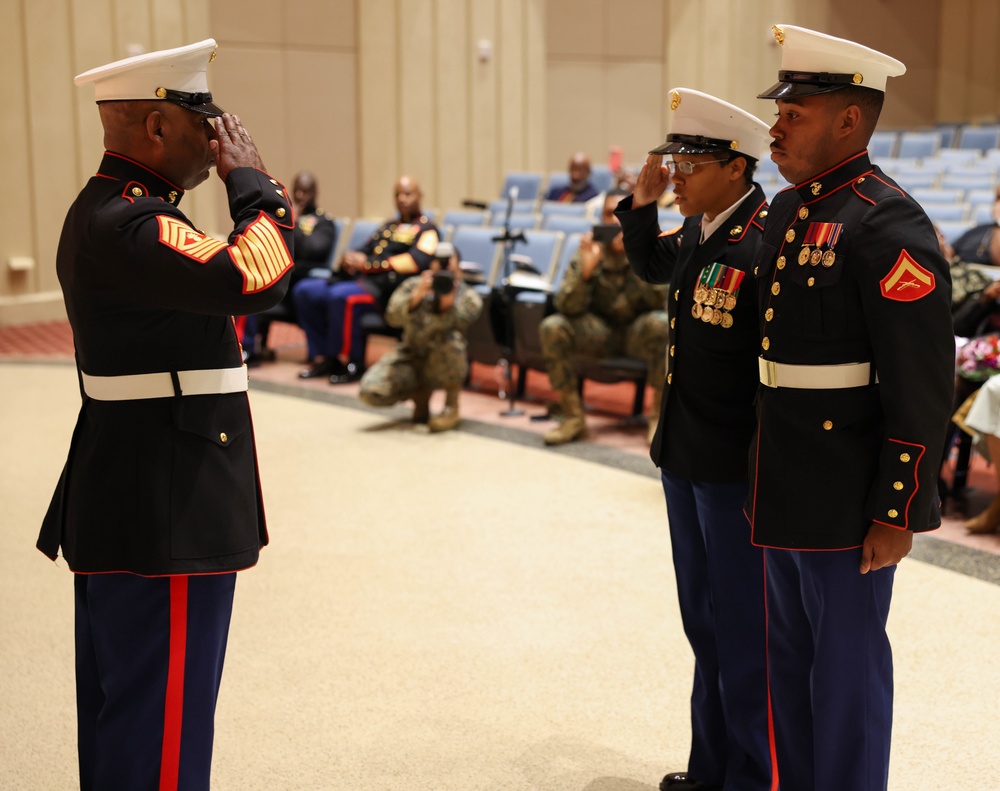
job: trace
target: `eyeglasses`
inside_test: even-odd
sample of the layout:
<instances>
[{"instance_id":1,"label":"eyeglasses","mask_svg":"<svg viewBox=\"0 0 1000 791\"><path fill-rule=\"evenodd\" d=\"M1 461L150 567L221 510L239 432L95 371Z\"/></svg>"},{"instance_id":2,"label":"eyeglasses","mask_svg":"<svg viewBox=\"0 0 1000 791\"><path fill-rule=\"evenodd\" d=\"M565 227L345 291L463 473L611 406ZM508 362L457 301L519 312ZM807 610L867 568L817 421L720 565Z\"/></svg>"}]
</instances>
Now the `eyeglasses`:
<instances>
[{"instance_id":1,"label":"eyeglasses","mask_svg":"<svg viewBox=\"0 0 1000 791\"><path fill-rule=\"evenodd\" d=\"M682 175L691 175L697 166L731 161L728 159L716 159L718 160L700 161L696 162L688 161L676 161L670 160L663 163L669 172L679 171Z\"/></svg>"}]
</instances>

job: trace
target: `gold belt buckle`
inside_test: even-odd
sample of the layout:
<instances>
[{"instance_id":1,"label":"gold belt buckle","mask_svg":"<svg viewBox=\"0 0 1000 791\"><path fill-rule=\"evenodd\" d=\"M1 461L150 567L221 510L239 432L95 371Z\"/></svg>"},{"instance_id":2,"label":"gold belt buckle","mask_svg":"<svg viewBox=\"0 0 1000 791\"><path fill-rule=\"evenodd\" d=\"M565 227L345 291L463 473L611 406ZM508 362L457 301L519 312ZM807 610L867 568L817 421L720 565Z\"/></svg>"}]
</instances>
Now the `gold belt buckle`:
<instances>
[{"instance_id":1,"label":"gold belt buckle","mask_svg":"<svg viewBox=\"0 0 1000 791\"><path fill-rule=\"evenodd\" d=\"M771 360L763 360L765 379L764 384L769 387L773 388L777 388L777 372L776 363Z\"/></svg>"}]
</instances>

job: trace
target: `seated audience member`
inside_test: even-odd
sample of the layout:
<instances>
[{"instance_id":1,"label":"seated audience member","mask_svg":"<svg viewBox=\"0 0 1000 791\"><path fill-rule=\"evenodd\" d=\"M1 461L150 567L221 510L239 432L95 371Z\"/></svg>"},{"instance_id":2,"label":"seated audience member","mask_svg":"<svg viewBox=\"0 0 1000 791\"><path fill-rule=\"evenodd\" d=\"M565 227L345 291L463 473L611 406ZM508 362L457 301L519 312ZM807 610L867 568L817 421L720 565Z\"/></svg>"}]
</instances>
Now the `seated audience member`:
<instances>
[{"instance_id":1,"label":"seated audience member","mask_svg":"<svg viewBox=\"0 0 1000 791\"><path fill-rule=\"evenodd\" d=\"M480 296L463 282L459 267L460 256L450 243L440 242L430 268L407 280L396 289L389 300L385 313L386 323L403 330L402 342L386 353L362 377L359 398L369 405L381 407L412 399L414 403L413 423L427 424L432 433L454 429L460 422L459 393L468 373L467 346L464 331L480 314L483 304ZM445 389L446 399L444 411L432 418L429 414L429 400L433 390Z\"/></svg>"},{"instance_id":2,"label":"seated audience member","mask_svg":"<svg viewBox=\"0 0 1000 791\"><path fill-rule=\"evenodd\" d=\"M597 195L599 191L590 183L591 165L588 155L579 151L570 160L568 166L569 184L565 186L555 186L549 189L543 198L547 201L569 203L585 203Z\"/></svg>"},{"instance_id":3,"label":"seated audience member","mask_svg":"<svg viewBox=\"0 0 1000 791\"><path fill-rule=\"evenodd\" d=\"M599 223L606 197L611 192L618 190L630 195L636 184L639 172L622 166L615 171L615 184L610 191L602 191L587 201L585 216L594 223Z\"/></svg>"},{"instance_id":4,"label":"seated audience member","mask_svg":"<svg viewBox=\"0 0 1000 791\"><path fill-rule=\"evenodd\" d=\"M543 320L538 331L551 386L559 392L563 423L543 436L547 445L563 444L585 436L587 431L579 389L579 379L574 367L574 359L580 356L599 359L625 354L645 360L648 366L648 380L655 389L649 420L649 437L655 430L665 373L665 353L669 330L665 304L669 287L649 285L633 273L626 258L621 232L605 243L595 241L591 232L583 236L579 250L571 260L555 298L556 312ZM625 193L617 191L607 195L600 220L604 224L620 224L614 212Z\"/></svg>"},{"instance_id":5,"label":"seated audience member","mask_svg":"<svg viewBox=\"0 0 1000 791\"><path fill-rule=\"evenodd\" d=\"M942 254L950 263L950 271L952 286L952 310L955 335L966 339L981 334L988 326L992 317L997 311L997 300L1000 296L1000 280L994 280L979 267L962 259L936 226L935 227Z\"/></svg>"},{"instance_id":6,"label":"seated audience member","mask_svg":"<svg viewBox=\"0 0 1000 791\"><path fill-rule=\"evenodd\" d=\"M274 355L267 343L270 324L275 317L298 324L298 320L291 291L297 283L308 277L328 279L331 272L331 256L337 241L337 230L333 218L317 207L318 185L314 175L304 171L296 174L293 184L292 197L296 219L293 246L294 267L290 276L290 287L279 305L261 314L249 317L247 340L254 341L254 334L258 335L256 342L247 344L250 354L248 362L273 359Z\"/></svg>"},{"instance_id":7,"label":"seated audience member","mask_svg":"<svg viewBox=\"0 0 1000 791\"><path fill-rule=\"evenodd\" d=\"M1000 526L1000 374L987 379L977 392L965 420L965 426L974 433L977 448L992 465L996 479L997 493L992 501L981 513L965 522L964 527L969 533L980 534L995 532Z\"/></svg>"},{"instance_id":8,"label":"seated audience member","mask_svg":"<svg viewBox=\"0 0 1000 791\"><path fill-rule=\"evenodd\" d=\"M303 379L327 376L333 384L360 380L364 366L360 320L365 314L384 311L394 289L405 279L429 268L437 248L439 237L437 228L421 211L420 203L422 195L418 182L409 176L402 176L394 187L398 218L386 222L361 249L346 252L339 263L339 271L329 280L306 278L293 287L293 298L300 325L305 332L311 366L298 374Z\"/></svg>"},{"instance_id":9,"label":"seated audience member","mask_svg":"<svg viewBox=\"0 0 1000 791\"><path fill-rule=\"evenodd\" d=\"M996 300L1000 295L1000 281L995 282L980 268L961 259L936 225L935 228L939 246L942 254L949 263L952 288L951 297L954 332L959 349L968 339L979 335L987 329L996 310ZM943 501L947 496L959 497L964 493L965 481L965 465L968 460L968 448L960 454L951 488L943 478L939 478L939 491ZM961 409L967 400L980 386L980 381L956 374L953 413ZM951 455L955 439L959 435L957 426L952 426L950 438L945 445L942 466L946 463Z\"/></svg>"},{"instance_id":10,"label":"seated audience member","mask_svg":"<svg viewBox=\"0 0 1000 791\"><path fill-rule=\"evenodd\" d=\"M995 197L995 202L993 208L993 222L977 226L962 234L954 243L955 253L964 261L970 263L1000 266L1000 236L997 232L997 224L1000 219L1000 188L998 188Z\"/></svg>"}]
</instances>

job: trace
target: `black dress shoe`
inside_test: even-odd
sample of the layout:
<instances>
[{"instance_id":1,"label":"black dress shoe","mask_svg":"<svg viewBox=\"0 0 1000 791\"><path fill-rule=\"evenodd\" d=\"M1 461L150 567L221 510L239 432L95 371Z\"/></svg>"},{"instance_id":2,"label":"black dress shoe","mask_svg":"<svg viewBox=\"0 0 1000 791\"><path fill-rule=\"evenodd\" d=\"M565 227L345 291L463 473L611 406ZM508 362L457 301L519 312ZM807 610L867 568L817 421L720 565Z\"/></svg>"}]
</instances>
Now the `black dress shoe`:
<instances>
[{"instance_id":1,"label":"black dress shoe","mask_svg":"<svg viewBox=\"0 0 1000 791\"><path fill-rule=\"evenodd\" d=\"M341 366L342 370L332 374L329 380L331 384L341 384L355 382L361 379L363 375L363 370L360 364L352 360L345 365Z\"/></svg>"},{"instance_id":2,"label":"black dress shoe","mask_svg":"<svg viewBox=\"0 0 1000 791\"><path fill-rule=\"evenodd\" d=\"M673 772L667 774L662 780L659 787L661 791L713 791L718 788L721 791L721 786L709 786L691 779L686 772Z\"/></svg>"},{"instance_id":3,"label":"black dress shoe","mask_svg":"<svg viewBox=\"0 0 1000 791\"><path fill-rule=\"evenodd\" d=\"M335 358L312 364L310 367L299 372L298 376L302 379L310 379L328 376L342 372L343 365Z\"/></svg>"}]
</instances>

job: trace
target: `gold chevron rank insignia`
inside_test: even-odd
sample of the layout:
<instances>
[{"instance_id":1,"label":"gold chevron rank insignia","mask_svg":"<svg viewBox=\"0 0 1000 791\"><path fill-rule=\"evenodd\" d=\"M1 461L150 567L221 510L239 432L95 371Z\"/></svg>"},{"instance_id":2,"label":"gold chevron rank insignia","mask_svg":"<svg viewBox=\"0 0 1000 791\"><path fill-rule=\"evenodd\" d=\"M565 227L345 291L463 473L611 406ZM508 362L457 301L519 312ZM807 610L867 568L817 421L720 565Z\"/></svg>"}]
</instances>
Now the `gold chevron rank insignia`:
<instances>
[{"instance_id":1,"label":"gold chevron rank insignia","mask_svg":"<svg viewBox=\"0 0 1000 791\"><path fill-rule=\"evenodd\" d=\"M258 219L248 226L229 249L231 258L244 277L243 293L248 294L264 290L280 278L283 273L293 265L292 259L278 229L268 215L261 213Z\"/></svg>"},{"instance_id":2,"label":"gold chevron rank insignia","mask_svg":"<svg viewBox=\"0 0 1000 791\"><path fill-rule=\"evenodd\" d=\"M157 215L160 230L159 241L165 245L190 258L204 264L221 250L225 249L227 245L194 229L185 223L173 217Z\"/></svg>"},{"instance_id":3,"label":"gold chevron rank insignia","mask_svg":"<svg viewBox=\"0 0 1000 791\"><path fill-rule=\"evenodd\" d=\"M882 296L897 301L908 302L917 300L932 292L935 288L936 282L934 274L920 265L903 248L896 263L891 270L880 282Z\"/></svg>"}]
</instances>

